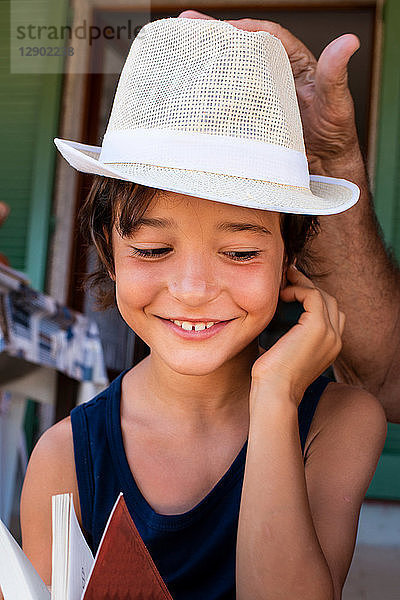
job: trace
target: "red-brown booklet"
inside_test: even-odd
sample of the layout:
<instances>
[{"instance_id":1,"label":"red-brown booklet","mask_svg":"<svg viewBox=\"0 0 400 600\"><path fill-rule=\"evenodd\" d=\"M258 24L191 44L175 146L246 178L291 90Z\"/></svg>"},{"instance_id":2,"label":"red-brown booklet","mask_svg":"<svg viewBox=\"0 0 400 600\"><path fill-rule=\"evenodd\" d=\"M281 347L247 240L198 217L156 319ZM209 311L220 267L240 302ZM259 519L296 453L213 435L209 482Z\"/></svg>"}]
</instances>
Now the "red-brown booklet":
<instances>
[{"instance_id":1,"label":"red-brown booklet","mask_svg":"<svg viewBox=\"0 0 400 600\"><path fill-rule=\"evenodd\" d=\"M161 576L130 515L122 494L121 493L113 511L107 527L100 544L89 580L83 596L83 600L98 600L102 599L115 600L173 600Z\"/></svg>"},{"instance_id":2,"label":"red-brown booklet","mask_svg":"<svg viewBox=\"0 0 400 600\"><path fill-rule=\"evenodd\" d=\"M95 558L87 544L76 517L71 494L59 494L52 497L52 570L51 593L6 527L0 519L0 587L5 600L173 600L158 570L129 513L122 494L118 498L110 515Z\"/></svg>"}]
</instances>

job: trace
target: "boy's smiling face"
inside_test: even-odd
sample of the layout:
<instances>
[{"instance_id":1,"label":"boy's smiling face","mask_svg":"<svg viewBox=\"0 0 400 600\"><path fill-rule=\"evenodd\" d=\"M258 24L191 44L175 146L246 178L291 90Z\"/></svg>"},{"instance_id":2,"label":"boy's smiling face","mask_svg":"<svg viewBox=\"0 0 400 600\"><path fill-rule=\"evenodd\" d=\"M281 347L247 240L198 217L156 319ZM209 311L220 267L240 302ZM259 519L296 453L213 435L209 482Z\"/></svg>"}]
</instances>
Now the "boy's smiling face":
<instances>
[{"instance_id":1,"label":"boy's smiling face","mask_svg":"<svg viewBox=\"0 0 400 600\"><path fill-rule=\"evenodd\" d=\"M143 217L143 224L128 237L123 238L114 226L112 236L115 270L116 298L119 311L126 322L170 368L179 373L190 375L204 375L216 370L252 343L272 319L276 309L282 277L284 246L281 234L279 213L234 206L172 192L163 192L152 204ZM198 331L188 331L169 320L196 322ZM210 321L223 323L210 326ZM202 321L208 326L203 329Z\"/></svg>"}]
</instances>

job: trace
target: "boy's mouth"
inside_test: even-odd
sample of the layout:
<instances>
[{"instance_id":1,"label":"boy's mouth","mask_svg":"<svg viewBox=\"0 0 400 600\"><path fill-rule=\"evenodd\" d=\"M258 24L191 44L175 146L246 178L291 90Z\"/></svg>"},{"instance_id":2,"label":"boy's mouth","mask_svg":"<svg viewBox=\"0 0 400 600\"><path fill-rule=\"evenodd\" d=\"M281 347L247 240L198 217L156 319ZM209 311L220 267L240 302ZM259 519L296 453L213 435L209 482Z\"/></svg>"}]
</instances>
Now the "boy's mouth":
<instances>
[{"instance_id":1,"label":"boy's mouth","mask_svg":"<svg viewBox=\"0 0 400 600\"><path fill-rule=\"evenodd\" d=\"M199 331L210 328L211 327L217 323L213 321L210 322L202 321L195 322L183 321L181 321L172 319L168 319L176 325L187 331Z\"/></svg>"},{"instance_id":2,"label":"boy's mouth","mask_svg":"<svg viewBox=\"0 0 400 600\"><path fill-rule=\"evenodd\" d=\"M159 318L168 323L186 332L200 332L205 330L216 329L214 328L220 329L227 323L234 319L224 320L219 320L217 319L213 320L209 319L205 320L190 320L183 318L179 319L175 319L159 317Z\"/></svg>"}]
</instances>

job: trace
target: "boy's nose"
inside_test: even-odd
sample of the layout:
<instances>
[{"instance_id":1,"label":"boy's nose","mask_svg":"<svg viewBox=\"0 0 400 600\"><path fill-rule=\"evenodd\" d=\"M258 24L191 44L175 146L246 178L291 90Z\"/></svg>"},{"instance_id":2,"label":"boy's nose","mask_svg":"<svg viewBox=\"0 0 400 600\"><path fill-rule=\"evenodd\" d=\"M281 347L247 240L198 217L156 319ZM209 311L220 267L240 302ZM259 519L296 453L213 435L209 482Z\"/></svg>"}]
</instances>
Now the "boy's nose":
<instances>
[{"instance_id":1,"label":"boy's nose","mask_svg":"<svg viewBox=\"0 0 400 600\"><path fill-rule=\"evenodd\" d=\"M219 292L219 286L210 266L206 261L202 261L197 258L195 261L190 260L186 260L182 265L178 272L173 274L168 284L170 293L179 301L190 306L194 306L210 302L218 296Z\"/></svg>"}]
</instances>

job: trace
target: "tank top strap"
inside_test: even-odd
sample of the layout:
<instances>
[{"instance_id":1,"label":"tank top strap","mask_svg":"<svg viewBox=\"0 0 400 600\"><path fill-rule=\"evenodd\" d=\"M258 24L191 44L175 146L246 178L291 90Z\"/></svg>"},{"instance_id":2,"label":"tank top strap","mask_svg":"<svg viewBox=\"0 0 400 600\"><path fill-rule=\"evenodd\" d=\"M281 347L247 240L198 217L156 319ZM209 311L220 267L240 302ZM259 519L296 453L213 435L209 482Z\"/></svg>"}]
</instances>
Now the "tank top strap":
<instances>
[{"instance_id":1,"label":"tank top strap","mask_svg":"<svg viewBox=\"0 0 400 600\"><path fill-rule=\"evenodd\" d=\"M325 376L321 375L307 388L298 408L298 413L299 431L302 450L304 453L305 444L314 414L320 398L326 387L332 380Z\"/></svg>"},{"instance_id":2,"label":"tank top strap","mask_svg":"<svg viewBox=\"0 0 400 600\"><path fill-rule=\"evenodd\" d=\"M99 490L98 479L106 474L109 479L107 489L110 493L109 503L112 508L115 494L119 493L118 484L112 466L112 462L108 445L106 420L107 406L112 398L111 392L129 369L126 369L104 390L89 401L75 407L70 413L74 447L75 465L78 486L82 523L90 547L92 547L95 540L93 539L95 507L99 501ZM102 500L107 501L103 494Z\"/></svg>"},{"instance_id":3,"label":"tank top strap","mask_svg":"<svg viewBox=\"0 0 400 600\"><path fill-rule=\"evenodd\" d=\"M90 450L89 433L86 412L83 405L79 405L72 410L70 414L73 438L75 461L75 467L77 479L81 512L82 524L86 534L90 535L90 527L94 493L93 468L93 463ZM92 544L91 538L88 542L91 548Z\"/></svg>"}]
</instances>

